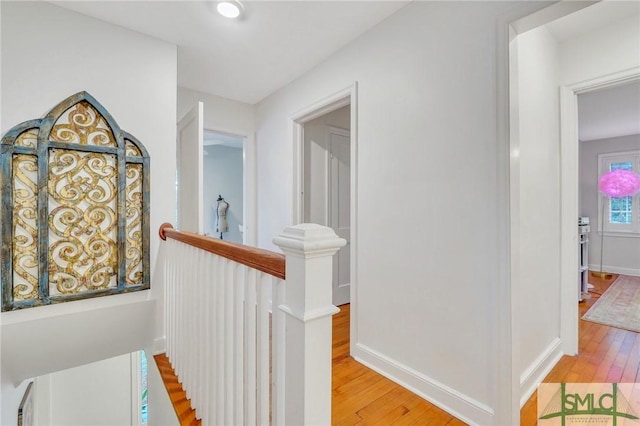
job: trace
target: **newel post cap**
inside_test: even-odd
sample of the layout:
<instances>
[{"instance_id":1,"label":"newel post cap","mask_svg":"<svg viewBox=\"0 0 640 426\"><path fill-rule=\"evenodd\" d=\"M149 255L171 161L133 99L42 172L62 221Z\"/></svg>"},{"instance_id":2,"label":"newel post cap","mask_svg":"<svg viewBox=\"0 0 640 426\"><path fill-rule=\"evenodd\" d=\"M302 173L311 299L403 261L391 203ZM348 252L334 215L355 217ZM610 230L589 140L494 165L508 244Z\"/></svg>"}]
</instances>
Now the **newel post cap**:
<instances>
[{"instance_id":1,"label":"newel post cap","mask_svg":"<svg viewBox=\"0 0 640 426\"><path fill-rule=\"evenodd\" d=\"M337 236L332 228L312 223L304 223L285 228L279 236L273 239L273 243L280 248L286 253L307 255L332 255L342 247L346 245L346 240Z\"/></svg>"}]
</instances>

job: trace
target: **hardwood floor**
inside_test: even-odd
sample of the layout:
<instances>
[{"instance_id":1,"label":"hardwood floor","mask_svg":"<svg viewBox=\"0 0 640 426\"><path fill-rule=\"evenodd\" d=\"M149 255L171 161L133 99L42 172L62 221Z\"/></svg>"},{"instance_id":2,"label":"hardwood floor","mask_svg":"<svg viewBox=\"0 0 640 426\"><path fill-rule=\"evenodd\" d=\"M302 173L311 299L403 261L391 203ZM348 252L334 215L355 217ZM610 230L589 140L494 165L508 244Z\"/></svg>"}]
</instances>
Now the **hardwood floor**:
<instances>
[{"instance_id":1,"label":"hardwood floor","mask_svg":"<svg viewBox=\"0 0 640 426\"><path fill-rule=\"evenodd\" d=\"M640 340L638 333L611 327L591 322L579 320L579 355L574 357L564 356L543 381L549 383L565 382L569 383L610 382L640 382ZM588 281L596 287L591 292L592 298L580 303L579 308L580 318L589 309L601 294L615 281L616 275L611 279L605 280L590 276ZM521 410L521 426L537 425L537 395L534 393Z\"/></svg>"},{"instance_id":2,"label":"hardwood floor","mask_svg":"<svg viewBox=\"0 0 640 426\"><path fill-rule=\"evenodd\" d=\"M333 317L333 363L332 392L332 424L336 426L369 425L465 425L465 423L372 370L357 362L349 356L350 341L349 336L350 305L343 305L340 312Z\"/></svg>"}]
</instances>

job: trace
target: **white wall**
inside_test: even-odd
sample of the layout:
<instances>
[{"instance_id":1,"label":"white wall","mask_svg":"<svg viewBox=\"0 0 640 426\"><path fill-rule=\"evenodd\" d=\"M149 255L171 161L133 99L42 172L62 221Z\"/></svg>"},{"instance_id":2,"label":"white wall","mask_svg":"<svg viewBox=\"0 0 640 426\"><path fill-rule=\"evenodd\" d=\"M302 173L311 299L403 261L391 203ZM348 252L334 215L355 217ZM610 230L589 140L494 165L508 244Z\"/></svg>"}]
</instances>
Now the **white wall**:
<instances>
[{"instance_id":1,"label":"white wall","mask_svg":"<svg viewBox=\"0 0 640 426\"><path fill-rule=\"evenodd\" d=\"M640 150L640 134L606 139L580 142L580 215L590 217L591 229L589 236L589 256L590 270L600 270L600 240L598 218L598 197L601 196L597 188L598 180L598 154ZM610 236L606 236L604 243L604 266L602 270L630 275L640 276L640 238Z\"/></svg>"},{"instance_id":2,"label":"white wall","mask_svg":"<svg viewBox=\"0 0 640 426\"><path fill-rule=\"evenodd\" d=\"M517 64L512 72L517 72L517 106L517 120L512 121L512 125L517 128L517 141L519 154L512 158L516 172L512 177L517 183L512 190L512 223L519 229L513 261L518 263L512 270L513 332L518 374L520 374L521 400L525 402L560 356L560 219L560 176L559 53L558 44L549 31L543 26L517 36Z\"/></svg>"},{"instance_id":3,"label":"white wall","mask_svg":"<svg viewBox=\"0 0 640 426\"><path fill-rule=\"evenodd\" d=\"M177 120L181 118L199 101L204 102L204 126L206 130L216 131L246 137L244 151L245 149L244 168L246 176L244 185L246 217L244 221L246 244L255 245L257 241L256 169L255 112L255 106L209 94L198 92L185 88L179 87L177 98Z\"/></svg>"},{"instance_id":4,"label":"white wall","mask_svg":"<svg viewBox=\"0 0 640 426\"><path fill-rule=\"evenodd\" d=\"M162 305L162 291L157 258L160 249L157 229L161 223L173 220L175 208L174 181L175 158L176 76L176 46L42 2L2 2L2 65L0 129L3 133L22 121L39 117L68 96L83 90L88 91L110 112L121 127L135 136L148 148L151 158L151 202L150 206L152 291L72 303L64 309L66 313L58 318L61 324L85 324L73 322L75 306L81 311L118 319L120 309L112 307L107 299L118 297L120 301L136 307L129 318L136 321L131 339L140 338L141 334L151 335L149 324L156 300ZM99 345L85 352L86 345L96 345L93 341L65 340L74 329L61 329L58 344L76 348L76 354L84 356L83 364L100 358L86 359L89 355L102 358ZM38 333L20 341L29 354L47 354L47 347L41 344ZM20 355L3 331L3 384L7 372L5 362L8 355L19 362ZM21 325L28 326L30 313L13 319L11 336L25 335L17 330ZM51 361L73 366L74 359L66 354L53 352L48 354ZM23 365L22 373L28 374L28 369L47 370L47 359L37 357L38 364ZM4 405L9 400L3 385L3 414L12 417L16 407ZM115 349L101 348L106 350L131 352L130 342L119 342ZM52 318L58 314L44 307L32 309ZM163 325L159 323L155 335L161 339ZM109 335L101 335L104 345L109 344ZM6 324L7 313L2 313L3 330ZM135 345L147 344L141 338ZM163 318L162 310L158 309L158 318ZM125 328L121 333L126 335L130 332Z\"/></svg>"},{"instance_id":5,"label":"white wall","mask_svg":"<svg viewBox=\"0 0 640 426\"><path fill-rule=\"evenodd\" d=\"M136 354L128 354L38 377L34 380L35 402L35 410L37 414L37 425L76 425L80 426L99 425L109 426L138 424L132 422L133 416L141 413L133 413L140 408L133 403L135 381L138 373L132 370L132 357Z\"/></svg>"},{"instance_id":6,"label":"white wall","mask_svg":"<svg viewBox=\"0 0 640 426\"><path fill-rule=\"evenodd\" d=\"M350 130L350 106L345 106L308 122L304 124L304 171L305 175L304 182L304 221L328 226L327 208L328 182L328 134L329 126L346 130Z\"/></svg>"},{"instance_id":7,"label":"white wall","mask_svg":"<svg viewBox=\"0 0 640 426\"><path fill-rule=\"evenodd\" d=\"M243 223L243 149L220 145L205 146L208 155L204 156L203 164L204 168L204 232L218 239L220 234L216 232L216 213L218 196L221 195L229 205L227 212L227 220L229 227L229 231L223 235L224 240L242 243L242 235L238 226Z\"/></svg>"},{"instance_id":8,"label":"white wall","mask_svg":"<svg viewBox=\"0 0 640 426\"><path fill-rule=\"evenodd\" d=\"M358 82L357 257L357 310L352 310L358 331L351 350L361 360L419 392L470 423L492 424L495 407L509 403L496 397L501 385L496 382L497 372L496 297L499 278L504 274L499 258L499 182L497 132L496 22L507 13L516 14L532 5L498 2L412 2L313 70L257 105L259 246L273 247L270 239L293 221L292 186L293 156L289 118L310 105L353 84Z\"/></svg>"},{"instance_id":9,"label":"white wall","mask_svg":"<svg viewBox=\"0 0 640 426\"><path fill-rule=\"evenodd\" d=\"M572 84L640 66L640 21L636 15L602 27L596 30L590 31L581 36L568 39L560 44L561 70L561 79L564 84Z\"/></svg>"},{"instance_id":10,"label":"white wall","mask_svg":"<svg viewBox=\"0 0 640 426\"><path fill-rule=\"evenodd\" d=\"M140 424L141 409L140 366L136 352L37 377L34 381L34 388L36 424L43 426L52 425L79 426L98 425L113 426L136 425ZM156 426L175 426L180 425L153 358L149 355L147 384L148 396L148 424Z\"/></svg>"}]
</instances>

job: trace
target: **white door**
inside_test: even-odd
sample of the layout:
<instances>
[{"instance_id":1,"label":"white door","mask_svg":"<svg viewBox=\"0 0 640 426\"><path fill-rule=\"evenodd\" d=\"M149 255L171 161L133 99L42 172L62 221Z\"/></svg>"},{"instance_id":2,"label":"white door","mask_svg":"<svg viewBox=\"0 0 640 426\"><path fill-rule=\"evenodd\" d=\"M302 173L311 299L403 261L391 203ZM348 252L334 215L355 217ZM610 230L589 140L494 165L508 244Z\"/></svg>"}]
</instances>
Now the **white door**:
<instances>
[{"instance_id":1,"label":"white door","mask_svg":"<svg viewBox=\"0 0 640 426\"><path fill-rule=\"evenodd\" d=\"M347 245L341 249L334 255L333 270L333 305L341 305L350 302L350 205L351 199L350 186L350 139L349 132L333 129L329 129L329 160L330 164L329 171L329 226L335 231L338 236L347 240Z\"/></svg>"},{"instance_id":2,"label":"white door","mask_svg":"<svg viewBox=\"0 0 640 426\"><path fill-rule=\"evenodd\" d=\"M178 218L177 229L203 234L203 135L204 131L203 124L203 103L199 102L178 122L177 141L177 166L178 174L177 178L178 192Z\"/></svg>"}]
</instances>

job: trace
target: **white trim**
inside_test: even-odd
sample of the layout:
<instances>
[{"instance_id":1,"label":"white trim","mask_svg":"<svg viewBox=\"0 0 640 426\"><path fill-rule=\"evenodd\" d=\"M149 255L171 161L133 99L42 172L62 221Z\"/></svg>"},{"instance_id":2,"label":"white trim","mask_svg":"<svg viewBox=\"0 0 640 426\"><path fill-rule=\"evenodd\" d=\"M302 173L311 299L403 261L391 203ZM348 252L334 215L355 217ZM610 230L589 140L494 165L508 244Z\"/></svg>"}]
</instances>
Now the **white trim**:
<instances>
[{"instance_id":1,"label":"white trim","mask_svg":"<svg viewBox=\"0 0 640 426\"><path fill-rule=\"evenodd\" d=\"M141 363L141 351L130 353L131 377L131 426L138 426L142 425L141 418L141 410L142 406L141 393L142 386Z\"/></svg>"},{"instance_id":2,"label":"white trim","mask_svg":"<svg viewBox=\"0 0 640 426\"><path fill-rule=\"evenodd\" d=\"M352 356L359 362L397 383L468 424L475 425L483 425L494 424L494 412L492 408L421 373L410 367L396 361L362 344L352 345Z\"/></svg>"},{"instance_id":3,"label":"white trim","mask_svg":"<svg viewBox=\"0 0 640 426\"><path fill-rule=\"evenodd\" d=\"M579 282L579 265L577 216L579 216L579 184L578 179L579 159L577 96L567 87L560 87L560 222L560 337L563 352L568 355L576 355L578 351L578 329L579 321L576 288Z\"/></svg>"},{"instance_id":4,"label":"white trim","mask_svg":"<svg viewBox=\"0 0 640 426\"><path fill-rule=\"evenodd\" d=\"M535 361L524 370L520 378L520 387L521 391L520 406L522 407L536 390L538 386L563 355L562 346L560 338L555 338L543 352L538 357Z\"/></svg>"},{"instance_id":5,"label":"white trim","mask_svg":"<svg viewBox=\"0 0 640 426\"><path fill-rule=\"evenodd\" d=\"M607 265L603 265L602 270L605 272L619 274L623 275L640 277L640 268L629 268L619 267ZM589 264L589 271L600 271L600 264Z\"/></svg>"},{"instance_id":6,"label":"white trim","mask_svg":"<svg viewBox=\"0 0 640 426\"><path fill-rule=\"evenodd\" d=\"M304 165L303 152L304 141L303 134L303 125L307 122L350 104L350 120L351 192L350 220L351 224L350 253L350 280L351 296L350 337L352 351L358 341L357 288L357 273L358 269L357 258L358 230L358 122L358 84L355 82L349 86L313 103L290 116L288 123L291 137L291 143L293 154L293 181L292 190L293 210L292 215L294 224L300 224L303 219L303 206L304 200L302 192L303 188Z\"/></svg>"},{"instance_id":7,"label":"white trim","mask_svg":"<svg viewBox=\"0 0 640 426\"><path fill-rule=\"evenodd\" d=\"M636 232L621 232L609 231L605 231L604 234L605 237L620 238L640 238L640 233ZM602 233L599 228L598 230L596 230L597 235L602 235Z\"/></svg>"}]
</instances>

